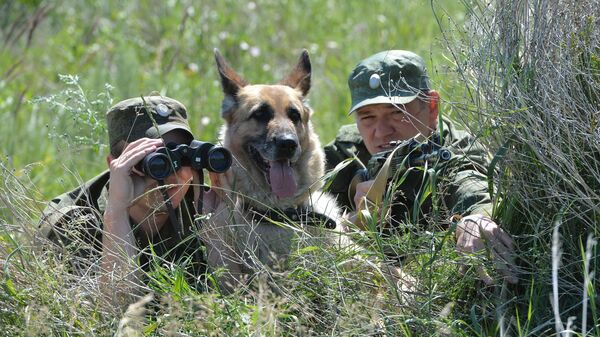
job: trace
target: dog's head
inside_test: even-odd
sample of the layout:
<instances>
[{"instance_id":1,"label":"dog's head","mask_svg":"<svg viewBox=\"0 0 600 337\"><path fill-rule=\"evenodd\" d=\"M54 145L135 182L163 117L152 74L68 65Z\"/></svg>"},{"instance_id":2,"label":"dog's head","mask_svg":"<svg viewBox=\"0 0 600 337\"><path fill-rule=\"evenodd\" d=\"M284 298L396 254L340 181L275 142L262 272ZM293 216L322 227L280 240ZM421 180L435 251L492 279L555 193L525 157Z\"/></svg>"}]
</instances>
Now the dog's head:
<instances>
[{"instance_id":1,"label":"dog's head","mask_svg":"<svg viewBox=\"0 0 600 337\"><path fill-rule=\"evenodd\" d=\"M215 56L224 94L221 111L226 124L222 133L224 144L232 153L236 160L234 171L239 184L239 190L261 200L273 201L272 196L276 196L279 204L287 200L293 203L306 194L309 188L316 183L323 173L323 156L318 138L312 129L310 118L313 111L307 106L305 98L310 88L311 76L311 65L307 51L303 51L296 66L280 83L275 85L249 84L227 64L219 52L215 49Z\"/></svg>"}]
</instances>

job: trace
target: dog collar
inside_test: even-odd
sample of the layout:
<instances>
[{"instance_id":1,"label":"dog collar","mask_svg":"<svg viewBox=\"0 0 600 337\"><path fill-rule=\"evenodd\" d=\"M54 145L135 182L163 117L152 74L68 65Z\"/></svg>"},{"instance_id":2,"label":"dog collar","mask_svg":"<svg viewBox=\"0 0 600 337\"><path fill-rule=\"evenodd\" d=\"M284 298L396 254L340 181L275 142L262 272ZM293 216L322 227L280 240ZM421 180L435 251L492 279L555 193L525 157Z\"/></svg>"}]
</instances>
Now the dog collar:
<instances>
[{"instance_id":1,"label":"dog collar","mask_svg":"<svg viewBox=\"0 0 600 337\"><path fill-rule=\"evenodd\" d=\"M308 225L318 227L323 226L328 229L336 229L336 222L332 219L324 214L313 211L311 207L299 207L295 208L290 208L283 210L271 209L273 210L258 210L251 208L247 210L252 213L252 220L261 223L287 222L291 221L298 222Z\"/></svg>"}]
</instances>

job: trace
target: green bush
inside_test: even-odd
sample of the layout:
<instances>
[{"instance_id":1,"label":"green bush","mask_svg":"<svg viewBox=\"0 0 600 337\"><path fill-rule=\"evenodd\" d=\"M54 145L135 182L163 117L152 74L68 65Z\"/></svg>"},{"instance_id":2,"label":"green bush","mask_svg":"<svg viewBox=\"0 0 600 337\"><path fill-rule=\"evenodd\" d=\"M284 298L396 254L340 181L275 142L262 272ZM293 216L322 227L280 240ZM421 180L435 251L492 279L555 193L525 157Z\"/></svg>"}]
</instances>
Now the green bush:
<instances>
[{"instance_id":1,"label":"green bush","mask_svg":"<svg viewBox=\"0 0 600 337\"><path fill-rule=\"evenodd\" d=\"M489 6L475 2L468 5L470 16L465 28L448 40L458 74L466 83L462 108L468 118L475 116L478 122L469 124L496 152L495 161L501 174L496 184L498 192L497 216L508 230L516 236L520 250L523 287L515 293L517 305L521 315L530 310L528 316L522 316L520 335L563 333L570 329L600 335L599 299L598 295L600 254L596 240L600 237L600 129L598 125L600 106L600 33L598 29L599 7L592 2L560 2L539 0L535 1L500 1Z\"/></svg>"}]
</instances>

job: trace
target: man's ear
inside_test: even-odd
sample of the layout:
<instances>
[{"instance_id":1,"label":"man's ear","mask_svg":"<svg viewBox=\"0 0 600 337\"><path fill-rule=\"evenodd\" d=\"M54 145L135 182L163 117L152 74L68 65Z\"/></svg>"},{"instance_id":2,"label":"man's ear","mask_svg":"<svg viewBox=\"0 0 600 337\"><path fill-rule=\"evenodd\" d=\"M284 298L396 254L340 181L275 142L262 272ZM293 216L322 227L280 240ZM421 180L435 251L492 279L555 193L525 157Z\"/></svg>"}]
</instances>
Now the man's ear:
<instances>
[{"instance_id":1,"label":"man's ear","mask_svg":"<svg viewBox=\"0 0 600 337\"><path fill-rule=\"evenodd\" d=\"M110 167L111 162L114 160L114 156L113 158L112 154L108 154L106 158L107 166L108 167Z\"/></svg>"},{"instance_id":2,"label":"man's ear","mask_svg":"<svg viewBox=\"0 0 600 337\"><path fill-rule=\"evenodd\" d=\"M437 121L439 113L439 103L440 97L438 92L434 90L430 90L427 95L428 95L426 102L428 104L430 127L434 128L434 130L437 126L438 121Z\"/></svg>"}]
</instances>

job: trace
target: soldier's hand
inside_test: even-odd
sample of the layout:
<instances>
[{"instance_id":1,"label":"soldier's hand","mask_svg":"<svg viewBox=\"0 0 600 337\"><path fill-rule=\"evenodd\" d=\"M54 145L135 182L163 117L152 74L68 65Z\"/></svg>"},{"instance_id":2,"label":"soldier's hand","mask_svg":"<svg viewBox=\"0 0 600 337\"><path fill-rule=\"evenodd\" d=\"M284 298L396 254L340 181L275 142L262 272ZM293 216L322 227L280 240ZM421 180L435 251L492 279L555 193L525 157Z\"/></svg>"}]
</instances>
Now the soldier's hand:
<instances>
[{"instance_id":1,"label":"soldier's hand","mask_svg":"<svg viewBox=\"0 0 600 337\"><path fill-rule=\"evenodd\" d=\"M511 237L492 220L486 216L480 215L470 215L461 219L457 226L455 234L457 239L457 251L467 254L472 254L487 250L491 257L498 272L503 275L508 282L513 284L518 282L515 260L514 243ZM493 279L481 264L476 265L477 272L482 281L489 285L494 283ZM467 265L460 268L464 271Z\"/></svg>"},{"instance_id":2,"label":"soldier's hand","mask_svg":"<svg viewBox=\"0 0 600 337\"><path fill-rule=\"evenodd\" d=\"M354 197L353 199L356 206L356 211L347 219L356 225L361 229L365 230L369 228L369 223L365 223L365 218L364 214L369 214L372 218L377 212L377 225L383 225L383 223L389 220L388 217L390 209L382 207L382 203L383 191L379 191L373 187L375 183L375 180L369 180L357 184Z\"/></svg>"},{"instance_id":3,"label":"soldier's hand","mask_svg":"<svg viewBox=\"0 0 600 337\"><path fill-rule=\"evenodd\" d=\"M223 173L208 172L209 177L211 182L211 188L207 191L203 191L203 213L213 213L220 209L226 197L227 182L227 176L231 174L229 169L227 172Z\"/></svg>"},{"instance_id":4,"label":"soldier's hand","mask_svg":"<svg viewBox=\"0 0 600 337\"><path fill-rule=\"evenodd\" d=\"M110 174L108 206L115 210L122 211L127 209L136 196L135 193L137 189L134 185L134 177L139 178L143 176L143 173L134 168L144 157L154 151L159 147L163 145L162 139L141 138L127 145L119 157L111 159L109 163ZM146 186L139 186L143 190Z\"/></svg>"},{"instance_id":5,"label":"soldier's hand","mask_svg":"<svg viewBox=\"0 0 600 337\"><path fill-rule=\"evenodd\" d=\"M357 210L362 208L363 207L364 199L374 182L374 180L369 180L367 181L361 182L356 185L356 191L353 199L355 204L357 208Z\"/></svg>"}]
</instances>

